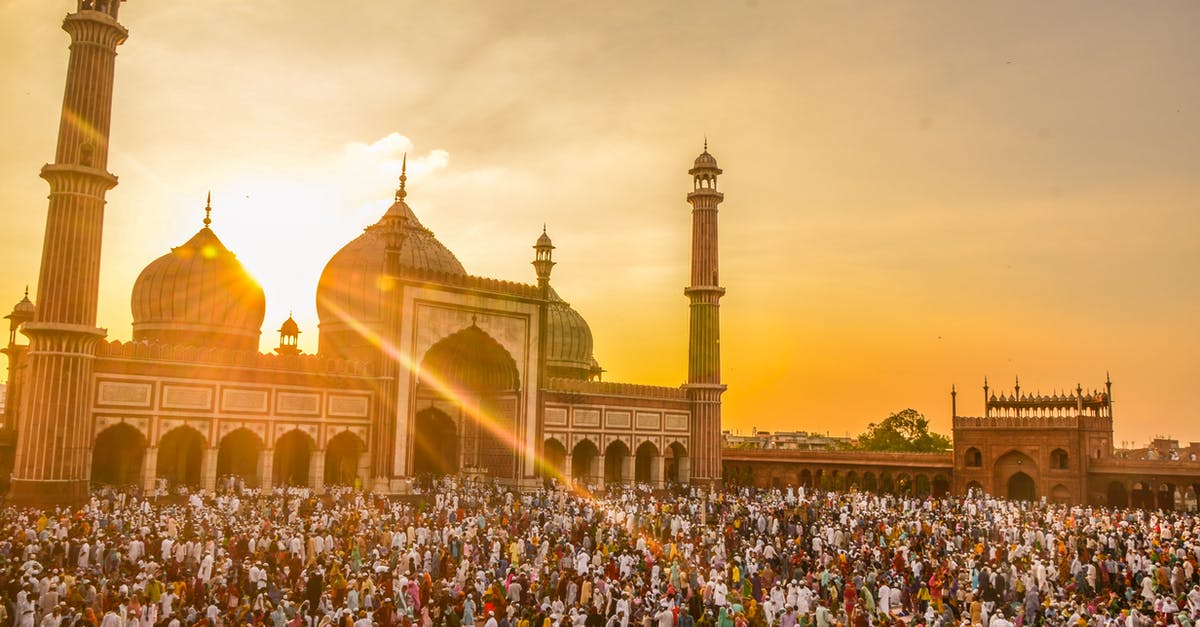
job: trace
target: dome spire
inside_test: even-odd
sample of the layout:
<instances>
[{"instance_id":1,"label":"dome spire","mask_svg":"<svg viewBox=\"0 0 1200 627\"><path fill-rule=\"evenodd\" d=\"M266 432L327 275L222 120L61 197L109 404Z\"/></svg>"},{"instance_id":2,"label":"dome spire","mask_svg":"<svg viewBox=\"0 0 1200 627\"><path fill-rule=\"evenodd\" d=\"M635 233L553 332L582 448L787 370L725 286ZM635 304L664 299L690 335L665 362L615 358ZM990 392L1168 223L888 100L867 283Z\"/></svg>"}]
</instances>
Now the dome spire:
<instances>
[{"instance_id":1,"label":"dome spire","mask_svg":"<svg viewBox=\"0 0 1200 627\"><path fill-rule=\"evenodd\" d=\"M212 209L211 204L211 189L207 196L205 211L205 217L203 221L204 228L209 229L211 224L211 213Z\"/></svg>"},{"instance_id":2,"label":"dome spire","mask_svg":"<svg viewBox=\"0 0 1200 627\"><path fill-rule=\"evenodd\" d=\"M403 201L406 197L406 184L407 178L406 174L407 154L405 151L402 161L402 172L399 178L399 186L394 197L396 201Z\"/></svg>"}]
</instances>

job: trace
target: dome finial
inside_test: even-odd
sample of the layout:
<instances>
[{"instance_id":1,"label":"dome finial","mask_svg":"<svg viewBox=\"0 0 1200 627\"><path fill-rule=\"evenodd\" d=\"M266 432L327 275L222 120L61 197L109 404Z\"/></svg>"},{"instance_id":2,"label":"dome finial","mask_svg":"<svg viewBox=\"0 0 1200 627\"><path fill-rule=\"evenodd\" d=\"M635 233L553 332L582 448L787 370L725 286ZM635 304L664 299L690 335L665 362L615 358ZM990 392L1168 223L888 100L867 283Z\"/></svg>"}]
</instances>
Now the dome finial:
<instances>
[{"instance_id":1,"label":"dome finial","mask_svg":"<svg viewBox=\"0 0 1200 627\"><path fill-rule=\"evenodd\" d=\"M207 197L205 211L205 217L203 221L204 228L210 228L211 222L212 222L210 217L212 209L211 204L211 191L209 191Z\"/></svg>"},{"instance_id":2,"label":"dome finial","mask_svg":"<svg viewBox=\"0 0 1200 627\"><path fill-rule=\"evenodd\" d=\"M704 148L704 152L707 152L707 136L705 133L704 138L704 143L703 141Z\"/></svg>"},{"instance_id":3,"label":"dome finial","mask_svg":"<svg viewBox=\"0 0 1200 627\"><path fill-rule=\"evenodd\" d=\"M403 201L406 197L406 184L407 178L406 174L407 154L405 151L402 161L402 172L399 178L400 183L395 196L395 201Z\"/></svg>"}]
</instances>

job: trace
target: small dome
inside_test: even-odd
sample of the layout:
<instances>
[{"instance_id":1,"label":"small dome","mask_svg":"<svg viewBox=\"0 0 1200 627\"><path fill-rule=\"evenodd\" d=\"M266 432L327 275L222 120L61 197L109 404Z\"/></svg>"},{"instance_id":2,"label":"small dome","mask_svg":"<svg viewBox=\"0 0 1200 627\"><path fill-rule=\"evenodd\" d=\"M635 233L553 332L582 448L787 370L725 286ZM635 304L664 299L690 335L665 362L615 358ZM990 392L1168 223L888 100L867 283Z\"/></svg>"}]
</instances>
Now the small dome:
<instances>
[{"instance_id":1,"label":"small dome","mask_svg":"<svg viewBox=\"0 0 1200 627\"><path fill-rule=\"evenodd\" d=\"M205 226L184 244L152 262L141 273L134 284L131 300L134 339L156 341L164 343L215 346L256 351L265 311L265 297L262 288L245 270L234 254L226 248L209 227Z\"/></svg>"},{"instance_id":2,"label":"small dome","mask_svg":"<svg viewBox=\"0 0 1200 627\"><path fill-rule=\"evenodd\" d=\"M385 223L402 223L405 236L400 251L400 274L466 276L465 269L452 252L421 224L402 198L396 201L375 226L367 228L363 233L340 249L329 261L322 272L317 290L317 309L323 336L328 332L351 331L349 321L370 326L381 324L384 317L383 305L389 288L385 274L386 248Z\"/></svg>"},{"instance_id":3,"label":"small dome","mask_svg":"<svg viewBox=\"0 0 1200 627\"><path fill-rule=\"evenodd\" d=\"M715 157L712 155L706 149L694 160L694 166L697 168L705 167L716 168L717 164Z\"/></svg>"},{"instance_id":4,"label":"small dome","mask_svg":"<svg viewBox=\"0 0 1200 627\"><path fill-rule=\"evenodd\" d=\"M278 332L283 335L295 336L300 334L299 326L290 313L289 316L282 324Z\"/></svg>"},{"instance_id":5,"label":"small dome","mask_svg":"<svg viewBox=\"0 0 1200 627\"><path fill-rule=\"evenodd\" d=\"M535 244L535 248L554 248L553 244L544 227L542 234L538 238Z\"/></svg>"},{"instance_id":6,"label":"small dome","mask_svg":"<svg viewBox=\"0 0 1200 627\"><path fill-rule=\"evenodd\" d=\"M36 312L36 307L29 297L27 287L25 293L21 301L15 304L10 317L26 317L31 320Z\"/></svg>"},{"instance_id":7,"label":"small dome","mask_svg":"<svg viewBox=\"0 0 1200 627\"><path fill-rule=\"evenodd\" d=\"M583 316L551 290L551 301L547 309L547 368L551 377L586 379L599 370L599 366L593 355L593 338L589 327Z\"/></svg>"}]
</instances>

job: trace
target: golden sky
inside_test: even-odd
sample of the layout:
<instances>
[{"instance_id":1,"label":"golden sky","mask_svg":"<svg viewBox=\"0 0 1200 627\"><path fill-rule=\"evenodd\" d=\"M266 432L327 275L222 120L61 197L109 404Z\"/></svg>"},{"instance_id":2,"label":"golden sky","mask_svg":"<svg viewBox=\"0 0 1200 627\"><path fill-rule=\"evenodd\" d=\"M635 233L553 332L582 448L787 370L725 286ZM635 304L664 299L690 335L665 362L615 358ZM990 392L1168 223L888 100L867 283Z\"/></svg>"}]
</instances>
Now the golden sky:
<instances>
[{"instance_id":1,"label":"golden sky","mask_svg":"<svg viewBox=\"0 0 1200 627\"><path fill-rule=\"evenodd\" d=\"M721 234L726 427L853 433L894 411L913 406L948 433L950 385L960 386L960 414L982 412L982 378L1007 388L1018 374L1026 391L1100 387L1112 371L1119 443L1163 434L1200 441L1194 389L1200 377L1200 4L1187 1L1144 3L1042 2L434 2L278 0L133 0L121 12L132 37L119 51L110 168L122 181L108 196L99 323L115 338L130 338L129 290L141 268L200 229L205 193L213 192L215 231L265 287L268 306L262 347L276 345L278 324L294 309L306 351L316 350L315 285L326 259L379 216L390 202L402 152L410 152L409 205L471 273L533 283L532 245L545 221L557 248L553 285L589 320L607 379L677 386L686 376L689 168L706 134L723 169ZM75 0L0 1L0 116L3 122L0 302L17 301L26 282L35 289L48 191L37 170L53 156L69 39L58 27Z\"/></svg>"}]
</instances>

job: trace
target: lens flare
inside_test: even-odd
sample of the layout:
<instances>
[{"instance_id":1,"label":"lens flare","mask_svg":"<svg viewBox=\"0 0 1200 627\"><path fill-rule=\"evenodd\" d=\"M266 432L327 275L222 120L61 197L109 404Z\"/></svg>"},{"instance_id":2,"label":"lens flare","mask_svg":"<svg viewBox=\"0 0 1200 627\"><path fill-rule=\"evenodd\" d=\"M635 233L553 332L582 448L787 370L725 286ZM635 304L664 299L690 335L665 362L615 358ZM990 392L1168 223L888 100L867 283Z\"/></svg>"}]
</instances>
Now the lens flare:
<instances>
[{"instance_id":1,"label":"lens flare","mask_svg":"<svg viewBox=\"0 0 1200 627\"><path fill-rule=\"evenodd\" d=\"M329 309L339 320L409 372L416 373L420 381L428 385L439 394L455 403L470 420L515 452L520 452L525 449L514 433L504 428L499 418L485 409L469 391L460 389L438 373L422 368L412 357L366 324L350 315L330 299L322 299L321 304ZM553 464L541 453L539 445L538 450L525 452L532 455L535 468L541 471L542 475L554 478L580 496L592 500L596 499L583 485L569 481L564 471Z\"/></svg>"}]
</instances>

